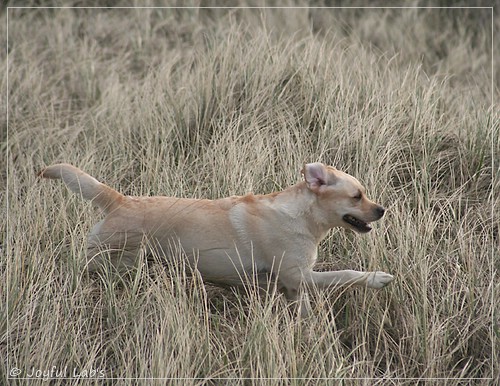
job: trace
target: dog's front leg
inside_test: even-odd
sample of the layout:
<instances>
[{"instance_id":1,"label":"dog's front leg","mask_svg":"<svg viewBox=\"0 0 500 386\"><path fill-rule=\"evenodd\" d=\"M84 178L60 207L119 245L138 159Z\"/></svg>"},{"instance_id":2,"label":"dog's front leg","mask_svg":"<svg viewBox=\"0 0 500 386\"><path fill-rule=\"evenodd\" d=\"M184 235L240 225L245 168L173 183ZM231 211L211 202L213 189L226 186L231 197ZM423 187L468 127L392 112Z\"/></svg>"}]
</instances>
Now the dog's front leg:
<instances>
[{"instance_id":1,"label":"dog's front leg","mask_svg":"<svg viewBox=\"0 0 500 386\"><path fill-rule=\"evenodd\" d=\"M288 301L293 302L296 307L297 313L299 315L303 318L307 317L311 312L312 308L310 302L308 293L305 288L294 289L296 288L288 288L284 289L284 293Z\"/></svg>"},{"instance_id":2,"label":"dog's front leg","mask_svg":"<svg viewBox=\"0 0 500 386\"><path fill-rule=\"evenodd\" d=\"M379 289L384 287L393 280L393 276L384 272L379 271L375 272L363 272L351 270L344 270L340 271L317 272L313 271L304 274L304 279L308 285L313 285L319 288L327 288L332 286L351 285L356 285L365 286L371 288Z\"/></svg>"}]
</instances>

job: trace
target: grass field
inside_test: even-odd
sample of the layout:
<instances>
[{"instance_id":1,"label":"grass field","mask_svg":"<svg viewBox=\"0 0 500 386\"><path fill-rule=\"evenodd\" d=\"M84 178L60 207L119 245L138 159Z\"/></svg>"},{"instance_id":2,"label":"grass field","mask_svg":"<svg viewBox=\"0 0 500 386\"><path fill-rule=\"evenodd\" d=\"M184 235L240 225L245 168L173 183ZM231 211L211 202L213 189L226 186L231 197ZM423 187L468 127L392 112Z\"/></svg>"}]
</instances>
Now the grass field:
<instances>
[{"instance_id":1,"label":"grass field","mask_svg":"<svg viewBox=\"0 0 500 386\"><path fill-rule=\"evenodd\" d=\"M425 385L491 385L499 381L499 182L499 105L498 41L492 43L492 23L498 32L500 18L487 9L12 9L0 8L2 47L8 41L8 52L1 50L1 105L9 114L0 118L1 188L0 273L0 384L136 384L164 384L162 377L177 385ZM71 163L126 194L216 198L249 192L268 193L298 182L303 162L323 161L356 176L367 188L369 196L389 209L367 236L334 229L320 246L318 269L382 270L393 274L396 280L383 290L341 288L313 294L314 315L305 321L294 317L277 294L263 297L250 290L246 294L204 285L177 266L166 269L160 264L139 264L139 269L123 281L104 275L89 275L85 270L85 236L100 214L59 182L38 180L35 172L55 162ZM77 0L56 5L83 5Z\"/></svg>"}]
</instances>

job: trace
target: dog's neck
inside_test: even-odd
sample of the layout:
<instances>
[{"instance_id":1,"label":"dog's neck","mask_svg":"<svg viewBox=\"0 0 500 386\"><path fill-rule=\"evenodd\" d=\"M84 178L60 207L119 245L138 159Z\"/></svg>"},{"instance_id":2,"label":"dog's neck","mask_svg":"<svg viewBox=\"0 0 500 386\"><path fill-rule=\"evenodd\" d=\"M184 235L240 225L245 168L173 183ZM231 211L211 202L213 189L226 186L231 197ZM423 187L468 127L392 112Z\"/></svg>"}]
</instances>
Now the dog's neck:
<instances>
[{"instance_id":1,"label":"dog's neck","mask_svg":"<svg viewBox=\"0 0 500 386\"><path fill-rule=\"evenodd\" d=\"M308 226L304 228L309 230L316 243L318 243L325 237L331 228L329 225L319 221L319 216L317 216L317 195L308 188L306 182L302 181L281 191L267 195L260 196L261 198L269 200L269 205L273 208L289 218L291 222L303 221L307 222Z\"/></svg>"}]
</instances>

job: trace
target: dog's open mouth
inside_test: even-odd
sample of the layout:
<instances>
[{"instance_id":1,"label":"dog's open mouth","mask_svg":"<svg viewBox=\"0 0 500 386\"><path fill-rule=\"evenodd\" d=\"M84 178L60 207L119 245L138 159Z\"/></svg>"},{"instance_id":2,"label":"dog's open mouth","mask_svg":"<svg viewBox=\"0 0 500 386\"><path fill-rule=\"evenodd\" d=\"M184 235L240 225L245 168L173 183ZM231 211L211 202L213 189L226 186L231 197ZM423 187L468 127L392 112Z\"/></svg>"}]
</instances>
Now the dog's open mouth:
<instances>
[{"instance_id":1,"label":"dog's open mouth","mask_svg":"<svg viewBox=\"0 0 500 386\"><path fill-rule=\"evenodd\" d=\"M353 228L359 232L364 233L368 232L372 229L369 225L369 224L354 217L355 216L347 215L343 215L343 220L353 227Z\"/></svg>"}]
</instances>

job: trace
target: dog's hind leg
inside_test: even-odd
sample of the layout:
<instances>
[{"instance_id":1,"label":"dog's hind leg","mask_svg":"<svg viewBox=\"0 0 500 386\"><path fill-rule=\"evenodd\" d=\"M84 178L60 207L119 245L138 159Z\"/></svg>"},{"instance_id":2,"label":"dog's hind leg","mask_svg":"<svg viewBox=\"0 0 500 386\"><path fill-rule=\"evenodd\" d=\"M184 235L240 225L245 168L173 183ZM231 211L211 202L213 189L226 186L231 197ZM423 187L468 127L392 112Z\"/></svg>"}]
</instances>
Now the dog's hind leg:
<instances>
[{"instance_id":1,"label":"dog's hind leg","mask_svg":"<svg viewBox=\"0 0 500 386\"><path fill-rule=\"evenodd\" d=\"M149 246L143 234L139 232L102 232L101 226L104 222L104 220L94 226L87 239L87 269L90 271L95 271L109 264L119 271L125 271L136 266L142 248L147 253Z\"/></svg>"}]
</instances>

